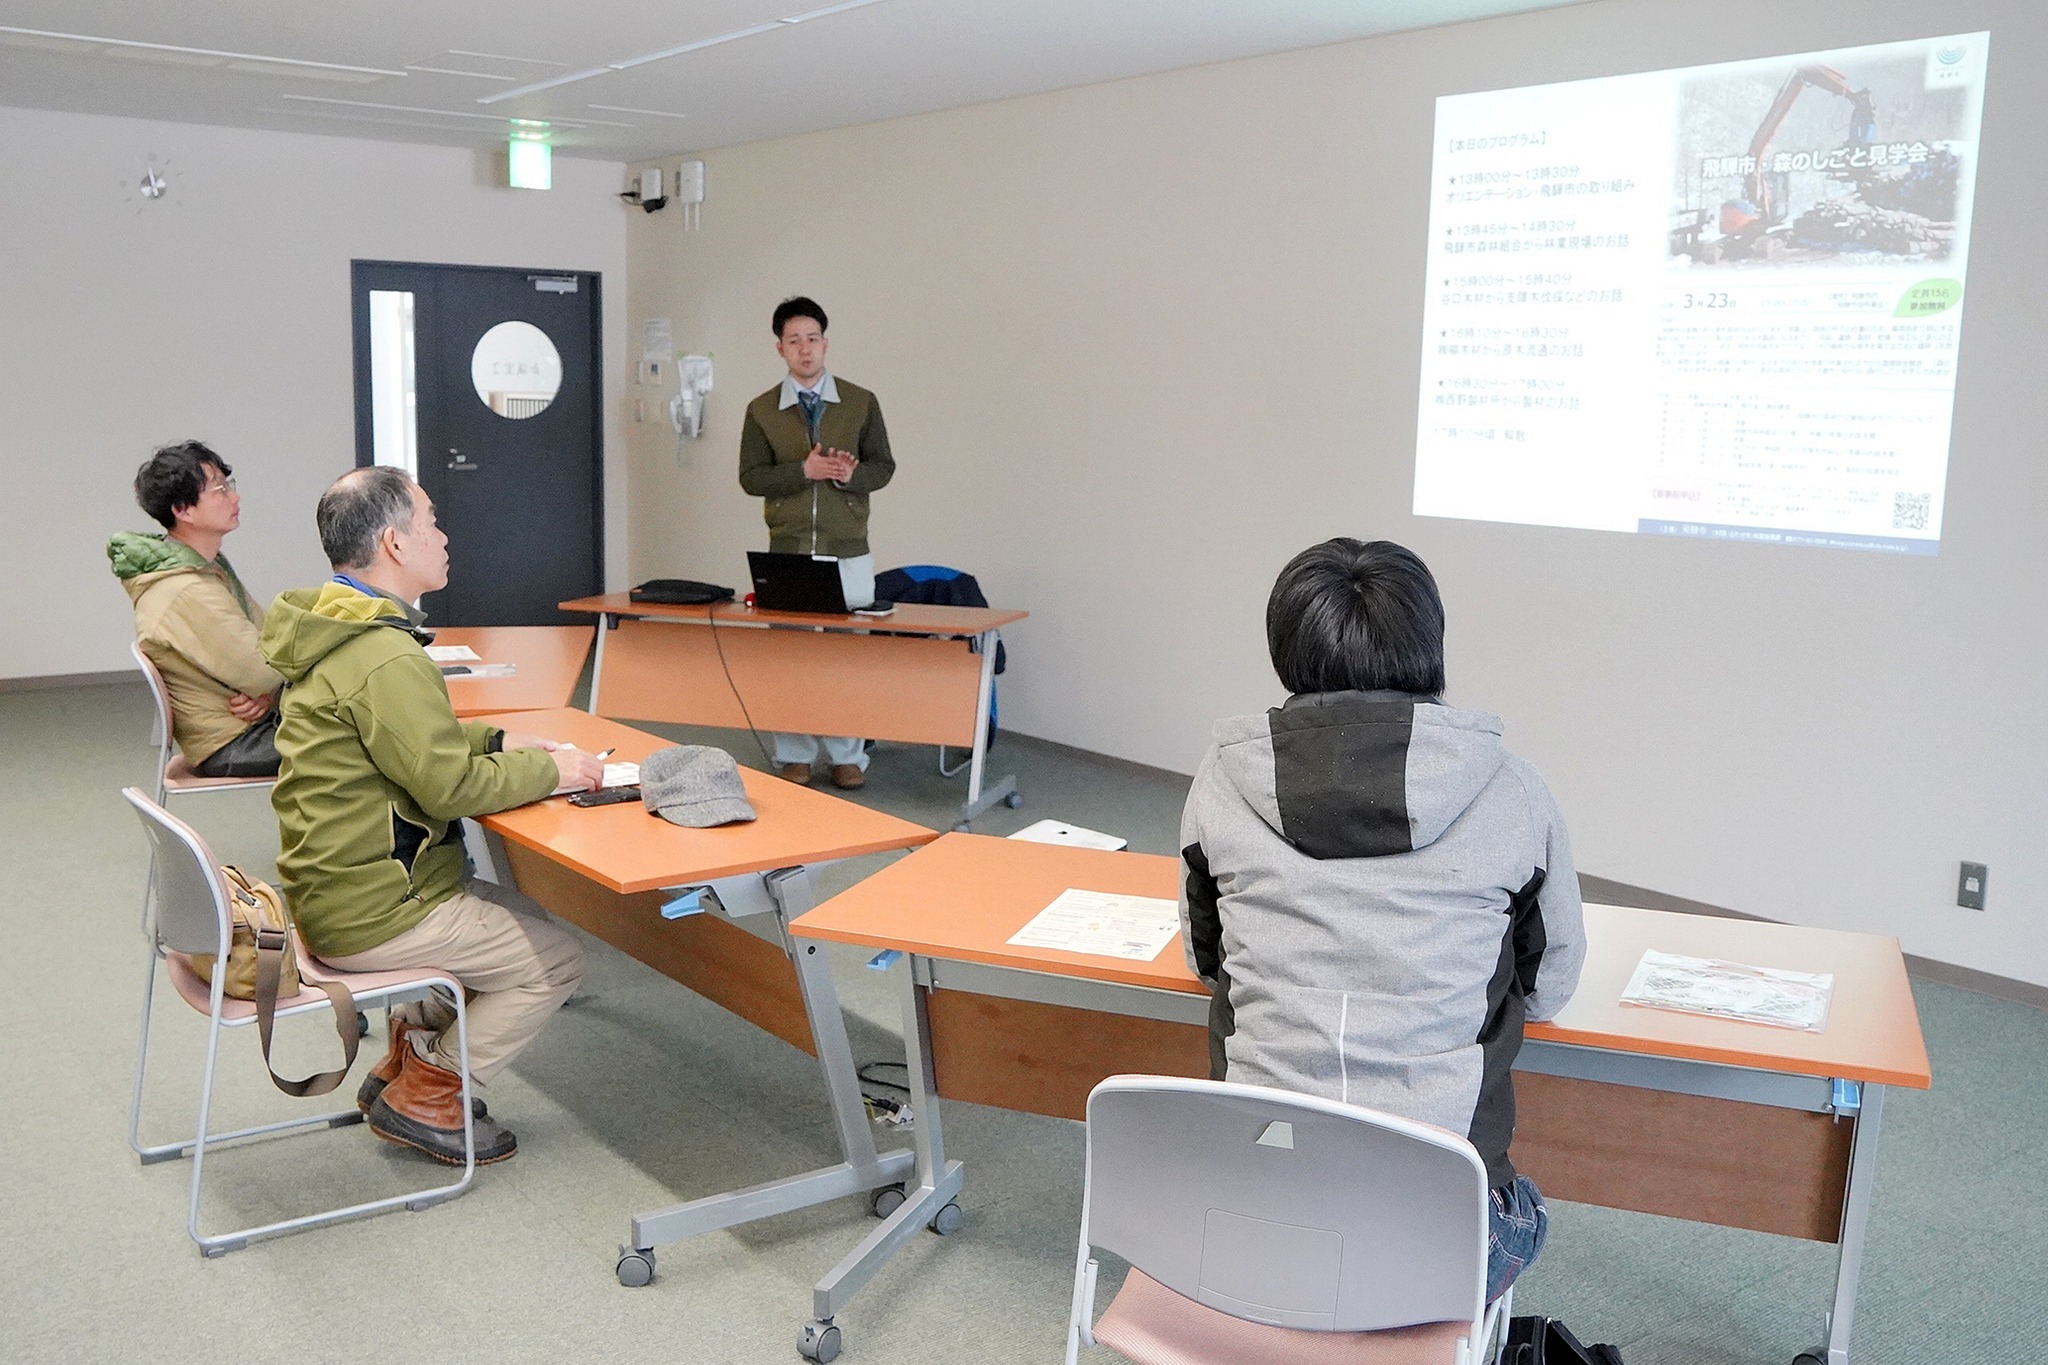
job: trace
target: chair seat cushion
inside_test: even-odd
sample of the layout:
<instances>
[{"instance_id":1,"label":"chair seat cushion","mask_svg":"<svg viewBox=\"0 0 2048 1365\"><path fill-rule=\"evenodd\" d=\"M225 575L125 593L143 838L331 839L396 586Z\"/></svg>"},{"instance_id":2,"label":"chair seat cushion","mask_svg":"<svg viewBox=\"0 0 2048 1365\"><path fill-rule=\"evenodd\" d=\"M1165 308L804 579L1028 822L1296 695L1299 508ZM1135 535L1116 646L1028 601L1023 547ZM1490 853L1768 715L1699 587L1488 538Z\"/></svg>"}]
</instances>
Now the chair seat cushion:
<instances>
[{"instance_id":1,"label":"chair seat cushion","mask_svg":"<svg viewBox=\"0 0 2048 1365\"><path fill-rule=\"evenodd\" d=\"M167 955L168 976L181 998L201 1015L210 1013L211 985L194 968L189 956L173 951ZM279 1014L329 1006L328 996L318 990L303 986L295 996L279 999L277 1010ZM221 1021L228 1024L240 1024L254 1019L256 1012L255 1001L223 996Z\"/></svg>"},{"instance_id":2,"label":"chair seat cushion","mask_svg":"<svg viewBox=\"0 0 2048 1365\"><path fill-rule=\"evenodd\" d=\"M1374 1332L1327 1333L1251 1323L1188 1299L1132 1268L1113 1302L1094 1328L1095 1339L1141 1365L1216 1365L1220 1362L1258 1362L1265 1365L1448 1365L1457 1359L1457 1343L1472 1334L1470 1321L1433 1323Z\"/></svg>"},{"instance_id":3,"label":"chair seat cushion","mask_svg":"<svg viewBox=\"0 0 2048 1365\"><path fill-rule=\"evenodd\" d=\"M199 775L182 755L174 755L165 767L163 780L167 791L173 793L199 790L266 787L274 785L276 778L267 776L253 777L208 777Z\"/></svg>"}]
</instances>

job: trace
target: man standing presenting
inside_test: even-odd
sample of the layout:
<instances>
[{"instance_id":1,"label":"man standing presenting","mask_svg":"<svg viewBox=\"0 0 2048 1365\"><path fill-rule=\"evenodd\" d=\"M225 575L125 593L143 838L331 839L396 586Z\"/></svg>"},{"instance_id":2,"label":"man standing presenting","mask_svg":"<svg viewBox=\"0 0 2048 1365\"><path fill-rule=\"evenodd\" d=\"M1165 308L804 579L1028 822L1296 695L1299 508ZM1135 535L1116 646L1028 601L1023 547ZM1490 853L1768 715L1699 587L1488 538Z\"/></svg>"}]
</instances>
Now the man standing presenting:
<instances>
[{"instance_id":1,"label":"man standing presenting","mask_svg":"<svg viewBox=\"0 0 2048 1365\"><path fill-rule=\"evenodd\" d=\"M819 304L799 295L782 301L771 316L777 351L789 370L783 381L748 404L742 434L738 477L745 493L763 498L772 552L838 556L843 585L865 586L871 599L874 564L867 537L870 494L887 485L896 470L879 404L872 392L832 375L825 365L827 317ZM782 778L808 785L821 741L837 788L861 788L868 759L861 738L775 734L775 761Z\"/></svg>"},{"instance_id":2,"label":"man standing presenting","mask_svg":"<svg viewBox=\"0 0 2048 1365\"><path fill-rule=\"evenodd\" d=\"M204 444L190 440L159 449L136 473L137 503L166 530L161 534L116 533L106 545L113 571L133 600L138 644L162 676L171 700L173 737L185 759L199 775L214 778L268 776L277 773L275 696L284 680L265 662L258 641L263 615L220 550L225 537L239 525L239 498L231 468Z\"/></svg>"},{"instance_id":3,"label":"man standing presenting","mask_svg":"<svg viewBox=\"0 0 2048 1365\"><path fill-rule=\"evenodd\" d=\"M279 872L298 928L312 953L347 972L434 966L454 974L468 991L468 1046L472 1079L486 1084L530 1041L581 980L584 954L576 937L516 890L465 880L460 820L543 799L559 787L595 789L603 768L597 756L455 717L439 668L426 655L418 597L447 585L447 542L424 490L396 468L370 467L345 474L320 498L315 519L335 577L320 588L287 591L276 600L261 635L265 654L288 681L277 738L283 765L272 797L280 832ZM394 1012L390 1052L368 1075L357 1098L375 1135L454 1165L465 1161L459 1058L452 1004L432 997ZM506 1159L517 1151L514 1135L481 1114L473 1126L478 1164Z\"/></svg>"}]
</instances>

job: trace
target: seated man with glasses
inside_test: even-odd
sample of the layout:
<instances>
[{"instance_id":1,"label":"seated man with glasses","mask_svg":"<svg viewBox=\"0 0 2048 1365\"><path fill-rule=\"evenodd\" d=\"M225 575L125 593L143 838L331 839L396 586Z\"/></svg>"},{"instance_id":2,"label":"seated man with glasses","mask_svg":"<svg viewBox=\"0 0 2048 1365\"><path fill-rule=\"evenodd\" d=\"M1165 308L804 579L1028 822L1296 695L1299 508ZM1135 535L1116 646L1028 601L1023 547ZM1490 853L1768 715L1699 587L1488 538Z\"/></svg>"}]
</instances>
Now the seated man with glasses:
<instances>
[{"instance_id":1,"label":"seated man with glasses","mask_svg":"<svg viewBox=\"0 0 2048 1365\"><path fill-rule=\"evenodd\" d=\"M193 770L206 777L272 776L278 771L276 695L285 680L265 662L258 643L264 614L221 552L222 541L239 525L239 499L230 467L203 443L188 441L160 448L138 471L134 487L139 505L166 530L162 533L116 533L106 545L112 568L133 602L138 643L162 676L171 701L173 738Z\"/></svg>"}]
</instances>

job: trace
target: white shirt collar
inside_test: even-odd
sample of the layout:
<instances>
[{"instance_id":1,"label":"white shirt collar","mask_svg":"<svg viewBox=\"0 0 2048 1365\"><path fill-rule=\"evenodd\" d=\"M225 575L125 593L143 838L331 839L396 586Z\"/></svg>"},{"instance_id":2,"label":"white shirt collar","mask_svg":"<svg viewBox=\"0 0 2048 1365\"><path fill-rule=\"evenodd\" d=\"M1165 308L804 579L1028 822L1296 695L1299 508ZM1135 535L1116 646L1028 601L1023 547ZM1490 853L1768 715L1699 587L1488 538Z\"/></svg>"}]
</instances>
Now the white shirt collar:
<instances>
[{"instance_id":1,"label":"white shirt collar","mask_svg":"<svg viewBox=\"0 0 2048 1365\"><path fill-rule=\"evenodd\" d=\"M782 384L778 410L798 405L798 395L802 390L793 376L786 375ZM827 403L836 403L840 400L833 377L828 369L822 375L814 391Z\"/></svg>"}]
</instances>

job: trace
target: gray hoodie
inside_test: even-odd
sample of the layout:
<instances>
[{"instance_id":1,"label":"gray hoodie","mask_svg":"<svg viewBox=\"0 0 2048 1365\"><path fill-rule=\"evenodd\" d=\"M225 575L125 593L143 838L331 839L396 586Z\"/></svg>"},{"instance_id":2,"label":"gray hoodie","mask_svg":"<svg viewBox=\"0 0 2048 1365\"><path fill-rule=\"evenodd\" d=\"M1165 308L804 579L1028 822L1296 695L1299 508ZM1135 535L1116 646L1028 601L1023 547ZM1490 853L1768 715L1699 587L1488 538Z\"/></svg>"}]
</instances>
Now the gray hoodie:
<instances>
[{"instance_id":1,"label":"gray hoodie","mask_svg":"<svg viewBox=\"0 0 2048 1365\"><path fill-rule=\"evenodd\" d=\"M1218 1078L1319 1095L1428 1122L1469 1136L1497 1187L1514 1178L1508 1152L1514 1124L1513 1066L1525 1019L1549 1019L1576 987L1585 949L1580 894L1564 823L1549 790L1531 766L1503 749L1499 719L1406 694L1351 692L1297 696L1267 714L1223 719L1195 777L1182 822L1182 917L1191 968L1212 986L1212 1071Z\"/></svg>"}]
</instances>

